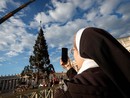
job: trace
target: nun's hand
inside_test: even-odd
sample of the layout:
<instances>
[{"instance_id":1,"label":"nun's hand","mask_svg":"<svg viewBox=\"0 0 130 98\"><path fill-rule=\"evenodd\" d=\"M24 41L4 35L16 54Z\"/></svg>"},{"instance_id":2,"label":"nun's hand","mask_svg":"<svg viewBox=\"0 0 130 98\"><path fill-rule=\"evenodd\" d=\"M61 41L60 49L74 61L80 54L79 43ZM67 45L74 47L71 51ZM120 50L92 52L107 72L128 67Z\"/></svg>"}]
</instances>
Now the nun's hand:
<instances>
[{"instance_id":1,"label":"nun's hand","mask_svg":"<svg viewBox=\"0 0 130 98\"><path fill-rule=\"evenodd\" d=\"M71 62L69 58L67 62L68 63L64 63L61 58L60 60L60 64L64 69L69 70L71 68L72 68Z\"/></svg>"}]
</instances>

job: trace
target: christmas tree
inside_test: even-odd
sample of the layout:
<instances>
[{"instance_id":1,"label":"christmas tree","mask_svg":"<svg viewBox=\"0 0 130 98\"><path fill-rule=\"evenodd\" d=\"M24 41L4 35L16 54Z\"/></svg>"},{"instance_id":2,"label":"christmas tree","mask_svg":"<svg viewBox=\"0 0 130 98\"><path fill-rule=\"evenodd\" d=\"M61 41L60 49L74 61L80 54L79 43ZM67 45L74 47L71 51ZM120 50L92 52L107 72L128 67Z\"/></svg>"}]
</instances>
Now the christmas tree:
<instances>
[{"instance_id":1,"label":"christmas tree","mask_svg":"<svg viewBox=\"0 0 130 98\"><path fill-rule=\"evenodd\" d=\"M33 73L34 77L38 78L37 79L37 83L39 80L40 79L44 77L44 76L47 72L46 71L50 63L49 55L48 52L48 48L45 37L44 38L44 33L41 27L36 41L35 40L35 44L33 48L34 48L34 52L33 50L34 55L31 55L29 60L31 68L35 69ZM45 76L48 77L50 76Z\"/></svg>"},{"instance_id":2,"label":"christmas tree","mask_svg":"<svg viewBox=\"0 0 130 98\"><path fill-rule=\"evenodd\" d=\"M33 66L38 67L43 73L45 70L45 66L46 68L49 63L50 65L50 61L48 51L47 43L46 42L42 28L41 27L36 41L35 40L35 44L33 48L34 48L34 49L33 53L35 54L30 56L30 60L29 61L31 66Z\"/></svg>"},{"instance_id":3,"label":"christmas tree","mask_svg":"<svg viewBox=\"0 0 130 98\"><path fill-rule=\"evenodd\" d=\"M50 63L49 55L48 52L48 48L45 37L44 38L44 33L42 29L43 28L40 28L37 38L35 41L35 43L33 47L34 48L33 52L33 56L32 54L29 59L30 65L25 66L23 72L22 70L21 76L29 76L31 78L36 80L37 84L41 83L39 81L44 78L48 79L49 77L50 72L53 71L54 71L53 65L51 64ZM52 65L51 69L50 66L50 65Z\"/></svg>"}]
</instances>

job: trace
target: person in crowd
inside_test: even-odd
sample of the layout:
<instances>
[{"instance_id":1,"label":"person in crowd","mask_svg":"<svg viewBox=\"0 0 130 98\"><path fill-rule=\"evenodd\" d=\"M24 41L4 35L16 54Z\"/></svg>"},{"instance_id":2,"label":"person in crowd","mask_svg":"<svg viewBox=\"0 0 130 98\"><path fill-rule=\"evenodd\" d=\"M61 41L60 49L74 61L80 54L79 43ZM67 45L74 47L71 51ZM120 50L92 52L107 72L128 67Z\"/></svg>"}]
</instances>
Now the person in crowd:
<instances>
[{"instance_id":1,"label":"person in crowd","mask_svg":"<svg viewBox=\"0 0 130 98\"><path fill-rule=\"evenodd\" d=\"M76 34L74 38L73 52L74 58L78 67L78 71L76 72L72 67L71 69L70 61L69 59L67 64L64 64L61 60L61 65L68 70L67 73L68 76L71 75L70 79L65 82L67 86L67 90L61 89L57 89L54 95L54 98L130 98L130 54L113 36L109 33L103 29L94 27L90 27L86 28L83 28L79 30Z\"/></svg>"}]
</instances>

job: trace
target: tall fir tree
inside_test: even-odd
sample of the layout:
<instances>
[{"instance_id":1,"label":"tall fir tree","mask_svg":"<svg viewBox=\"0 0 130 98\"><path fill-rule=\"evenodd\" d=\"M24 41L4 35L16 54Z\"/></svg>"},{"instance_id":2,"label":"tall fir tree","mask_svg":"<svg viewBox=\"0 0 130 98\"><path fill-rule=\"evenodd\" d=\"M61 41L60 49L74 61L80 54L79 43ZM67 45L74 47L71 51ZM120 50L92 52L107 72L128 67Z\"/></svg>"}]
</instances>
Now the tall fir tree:
<instances>
[{"instance_id":1,"label":"tall fir tree","mask_svg":"<svg viewBox=\"0 0 130 98\"><path fill-rule=\"evenodd\" d=\"M34 50L33 53L35 55L31 55L29 60L30 64L30 69L33 69L33 76L37 78L37 83L39 80L39 78L43 78L44 74L45 74L48 67L50 63L49 55L48 52L48 48L45 37L44 38L44 33L41 27L38 35L37 38L36 42L35 40L35 45L33 46Z\"/></svg>"}]
</instances>

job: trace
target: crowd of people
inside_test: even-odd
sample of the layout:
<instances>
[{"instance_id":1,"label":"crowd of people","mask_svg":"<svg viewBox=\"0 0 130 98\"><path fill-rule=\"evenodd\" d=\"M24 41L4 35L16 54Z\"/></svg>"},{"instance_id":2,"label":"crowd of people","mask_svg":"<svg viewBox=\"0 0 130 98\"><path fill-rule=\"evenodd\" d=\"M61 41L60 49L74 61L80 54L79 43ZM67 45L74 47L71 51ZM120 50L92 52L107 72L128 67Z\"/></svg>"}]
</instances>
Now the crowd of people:
<instances>
[{"instance_id":1,"label":"crowd of people","mask_svg":"<svg viewBox=\"0 0 130 98\"><path fill-rule=\"evenodd\" d=\"M21 80L20 79L16 86L13 92L16 93L17 92L21 92L32 89L43 88L43 89L47 87L49 88L54 86L54 85L58 84L62 81L61 78L63 78L62 75L59 77L56 76L55 73L54 73L50 74L50 75L49 79L45 78L40 79L38 84L35 78L31 79L28 78L23 81Z\"/></svg>"}]
</instances>

